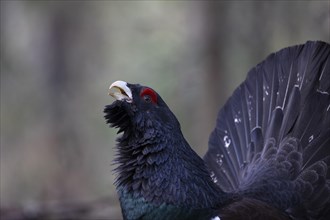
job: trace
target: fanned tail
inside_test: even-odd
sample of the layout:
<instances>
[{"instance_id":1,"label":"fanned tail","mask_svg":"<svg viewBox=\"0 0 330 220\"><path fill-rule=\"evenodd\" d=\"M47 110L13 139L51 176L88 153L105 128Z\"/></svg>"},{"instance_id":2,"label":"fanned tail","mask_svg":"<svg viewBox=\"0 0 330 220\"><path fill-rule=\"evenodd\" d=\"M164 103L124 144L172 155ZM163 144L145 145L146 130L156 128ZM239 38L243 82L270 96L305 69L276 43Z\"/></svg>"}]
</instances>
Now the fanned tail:
<instances>
[{"instance_id":1,"label":"fanned tail","mask_svg":"<svg viewBox=\"0 0 330 220\"><path fill-rule=\"evenodd\" d=\"M304 215L316 219L329 215L330 199L330 93L330 45L323 42L307 42L306 44L287 48L271 55L264 61L251 70L246 79L235 91L218 115L217 124L209 139L209 149L204 158L214 180L222 189L228 192L239 191L244 195L256 198L269 203L295 216Z\"/></svg>"}]
</instances>

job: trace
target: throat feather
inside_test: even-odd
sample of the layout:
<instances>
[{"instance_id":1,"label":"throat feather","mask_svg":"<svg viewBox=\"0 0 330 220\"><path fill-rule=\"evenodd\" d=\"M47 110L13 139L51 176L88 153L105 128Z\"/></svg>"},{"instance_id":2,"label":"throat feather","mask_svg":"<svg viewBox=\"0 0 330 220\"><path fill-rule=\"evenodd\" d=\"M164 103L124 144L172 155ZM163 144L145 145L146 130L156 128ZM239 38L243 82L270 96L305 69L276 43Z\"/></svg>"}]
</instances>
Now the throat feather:
<instances>
[{"instance_id":1,"label":"throat feather","mask_svg":"<svg viewBox=\"0 0 330 220\"><path fill-rule=\"evenodd\" d=\"M203 161L190 147L185 141L157 141L153 141L149 139L147 144L143 144L126 139L122 139L118 146L119 154L117 159L118 167L115 169L118 175L116 182L117 189L121 189L130 194L137 199L142 198L147 202L155 205L159 205L164 203L178 206L202 208L216 206L221 202L221 198L224 194L213 182L205 166Z\"/></svg>"}]
</instances>

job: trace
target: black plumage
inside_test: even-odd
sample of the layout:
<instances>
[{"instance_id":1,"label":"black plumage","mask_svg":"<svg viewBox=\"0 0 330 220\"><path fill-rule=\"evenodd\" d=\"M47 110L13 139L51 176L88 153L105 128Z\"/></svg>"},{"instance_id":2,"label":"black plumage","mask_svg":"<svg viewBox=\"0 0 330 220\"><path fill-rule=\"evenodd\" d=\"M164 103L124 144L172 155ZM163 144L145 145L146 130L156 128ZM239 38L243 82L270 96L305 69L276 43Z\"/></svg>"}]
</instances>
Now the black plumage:
<instances>
[{"instance_id":1,"label":"black plumage","mask_svg":"<svg viewBox=\"0 0 330 220\"><path fill-rule=\"evenodd\" d=\"M287 48L272 54L250 71L245 81L238 87L218 114L216 126L209 139L209 148L203 160L193 151L182 135L179 122L159 95L149 87L117 81L112 86L120 91L110 93L118 100L105 108L105 117L110 126L119 128L119 133L124 133L118 138L117 173L116 185L122 208L124 219L269 219L330 219L330 211L330 134L330 45L323 42L309 42L305 44Z\"/></svg>"}]
</instances>

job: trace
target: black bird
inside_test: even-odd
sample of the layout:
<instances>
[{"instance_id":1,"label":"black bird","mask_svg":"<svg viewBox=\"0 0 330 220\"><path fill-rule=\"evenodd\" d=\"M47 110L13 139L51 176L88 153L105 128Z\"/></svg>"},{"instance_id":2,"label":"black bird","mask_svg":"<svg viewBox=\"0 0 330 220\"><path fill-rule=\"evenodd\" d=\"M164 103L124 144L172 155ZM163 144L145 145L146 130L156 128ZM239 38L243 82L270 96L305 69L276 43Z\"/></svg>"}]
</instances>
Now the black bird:
<instances>
[{"instance_id":1,"label":"black bird","mask_svg":"<svg viewBox=\"0 0 330 220\"><path fill-rule=\"evenodd\" d=\"M124 219L171 219L211 219L215 220L238 219L330 219L330 122L330 45L325 42L309 42L305 44L286 48L270 55L248 73L246 80L236 89L219 113L215 128L209 137L209 148L203 160L192 150L181 131L179 122L159 94L149 87L117 81L110 86L110 94L117 100L104 108L106 121L112 127L119 128L118 133L123 133L117 140L118 155L115 160L117 177L116 184Z\"/></svg>"}]
</instances>

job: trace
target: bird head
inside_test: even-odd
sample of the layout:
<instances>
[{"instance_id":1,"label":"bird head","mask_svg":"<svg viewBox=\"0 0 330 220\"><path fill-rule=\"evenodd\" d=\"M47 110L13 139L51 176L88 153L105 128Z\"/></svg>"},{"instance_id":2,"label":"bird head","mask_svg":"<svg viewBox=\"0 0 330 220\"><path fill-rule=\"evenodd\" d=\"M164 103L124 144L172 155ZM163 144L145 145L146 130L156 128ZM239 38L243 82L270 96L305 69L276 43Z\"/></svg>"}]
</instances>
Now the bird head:
<instances>
[{"instance_id":1,"label":"bird head","mask_svg":"<svg viewBox=\"0 0 330 220\"><path fill-rule=\"evenodd\" d=\"M180 130L180 124L174 115L158 93L149 87L144 86L137 84L132 84L122 81L116 81L109 86L109 94L116 99L111 105L106 105L104 112L106 113L105 117L109 126L119 128L118 133L123 132L127 135L129 135L130 131L134 130L135 136L137 132L139 133L150 134L150 132L155 133L155 130L166 130L166 132Z\"/></svg>"}]
</instances>

